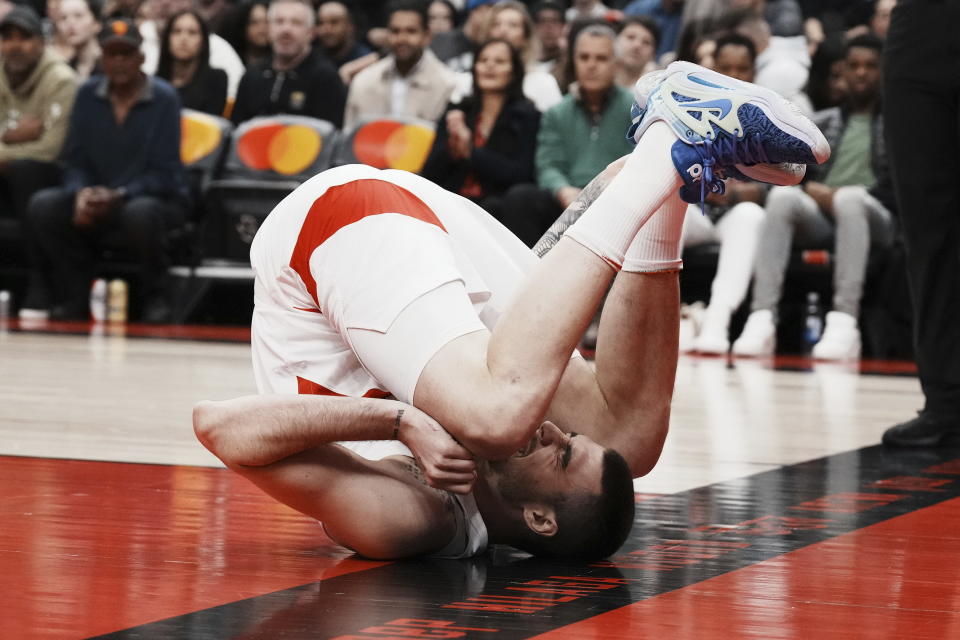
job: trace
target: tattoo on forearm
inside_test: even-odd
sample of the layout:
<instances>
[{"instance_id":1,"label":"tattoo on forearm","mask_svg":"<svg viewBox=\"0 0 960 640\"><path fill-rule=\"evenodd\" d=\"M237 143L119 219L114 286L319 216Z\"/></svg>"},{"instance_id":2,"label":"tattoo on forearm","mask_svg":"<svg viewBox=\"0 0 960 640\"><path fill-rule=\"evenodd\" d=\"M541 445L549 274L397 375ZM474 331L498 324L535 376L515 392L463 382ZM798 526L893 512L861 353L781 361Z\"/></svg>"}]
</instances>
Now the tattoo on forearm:
<instances>
[{"instance_id":1,"label":"tattoo on forearm","mask_svg":"<svg viewBox=\"0 0 960 640\"><path fill-rule=\"evenodd\" d=\"M538 241L533 250L541 258L554 247L565 232L599 196L617 173L605 170L597 176L582 190L578 196L565 210Z\"/></svg>"}]
</instances>

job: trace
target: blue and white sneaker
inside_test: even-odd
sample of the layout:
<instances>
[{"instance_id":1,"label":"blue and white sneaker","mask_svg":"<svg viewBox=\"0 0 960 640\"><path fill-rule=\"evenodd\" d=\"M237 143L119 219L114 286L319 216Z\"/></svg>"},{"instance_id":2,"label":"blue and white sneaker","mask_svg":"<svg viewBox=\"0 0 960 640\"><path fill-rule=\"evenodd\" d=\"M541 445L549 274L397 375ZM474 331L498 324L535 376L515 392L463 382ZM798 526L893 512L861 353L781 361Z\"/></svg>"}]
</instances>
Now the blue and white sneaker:
<instances>
[{"instance_id":1,"label":"blue and white sneaker","mask_svg":"<svg viewBox=\"0 0 960 640\"><path fill-rule=\"evenodd\" d=\"M647 74L637 81L629 138L636 142L653 122L661 120L670 125L679 139L673 150L673 160L684 183L680 197L689 202L702 202L708 192L723 193L725 178L751 179L779 185L797 184L803 179L806 164L819 164L829 159L830 147L819 129L793 105L771 90L730 78L689 62L674 62L664 70Z\"/></svg>"}]
</instances>

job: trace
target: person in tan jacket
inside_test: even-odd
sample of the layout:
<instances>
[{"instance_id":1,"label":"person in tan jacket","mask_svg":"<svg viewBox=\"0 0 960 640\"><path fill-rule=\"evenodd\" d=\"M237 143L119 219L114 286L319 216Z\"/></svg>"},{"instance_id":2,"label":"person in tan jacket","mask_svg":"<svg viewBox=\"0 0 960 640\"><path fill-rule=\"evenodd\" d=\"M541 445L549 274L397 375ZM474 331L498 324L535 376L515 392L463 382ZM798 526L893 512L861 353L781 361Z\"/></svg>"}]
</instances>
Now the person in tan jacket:
<instances>
[{"instance_id":1,"label":"person in tan jacket","mask_svg":"<svg viewBox=\"0 0 960 640\"><path fill-rule=\"evenodd\" d=\"M359 73L350 85L344 119L344 128L349 129L363 117L392 115L411 116L434 122L443 114L454 87L454 74L427 48L430 37L428 29L427 3L416 0L395 0L388 5L388 47L391 54Z\"/></svg>"},{"instance_id":2,"label":"person in tan jacket","mask_svg":"<svg viewBox=\"0 0 960 640\"><path fill-rule=\"evenodd\" d=\"M0 72L0 187L11 202L0 209L9 211L11 203L17 218L22 216L26 203L33 191L58 181L59 177L55 164L65 140L69 119L77 88L75 72L53 52L45 48L40 19L30 7L18 6L10 11L0 22L0 57L2 61Z\"/></svg>"}]
</instances>

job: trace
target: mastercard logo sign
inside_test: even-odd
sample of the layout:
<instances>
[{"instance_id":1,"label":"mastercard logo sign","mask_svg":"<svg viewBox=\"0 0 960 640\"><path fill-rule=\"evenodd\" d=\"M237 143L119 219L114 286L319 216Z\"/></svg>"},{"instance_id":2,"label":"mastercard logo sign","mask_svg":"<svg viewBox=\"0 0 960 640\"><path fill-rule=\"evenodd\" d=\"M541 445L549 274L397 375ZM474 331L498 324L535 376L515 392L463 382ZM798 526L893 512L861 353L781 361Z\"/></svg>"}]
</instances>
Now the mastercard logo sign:
<instances>
[{"instance_id":1,"label":"mastercard logo sign","mask_svg":"<svg viewBox=\"0 0 960 640\"><path fill-rule=\"evenodd\" d=\"M272 170L279 174L288 175L298 174L310 167L315 161L323 146L321 135L313 128L302 125L286 125L279 123L272 123L248 129L237 142L237 154L245 166L259 171Z\"/></svg>"},{"instance_id":2,"label":"mastercard logo sign","mask_svg":"<svg viewBox=\"0 0 960 640\"><path fill-rule=\"evenodd\" d=\"M387 120L379 120L367 123L355 133L352 146L354 155L359 162L381 169L400 169L416 173L421 169L433 144L435 133L429 128L420 125L408 124Z\"/></svg>"},{"instance_id":3,"label":"mastercard logo sign","mask_svg":"<svg viewBox=\"0 0 960 640\"><path fill-rule=\"evenodd\" d=\"M182 115L181 122L181 144L180 153L183 164L190 165L203 159L216 150L222 142L223 136L222 130L217 121L199 114Z\"/></svg>"}]
</instances>

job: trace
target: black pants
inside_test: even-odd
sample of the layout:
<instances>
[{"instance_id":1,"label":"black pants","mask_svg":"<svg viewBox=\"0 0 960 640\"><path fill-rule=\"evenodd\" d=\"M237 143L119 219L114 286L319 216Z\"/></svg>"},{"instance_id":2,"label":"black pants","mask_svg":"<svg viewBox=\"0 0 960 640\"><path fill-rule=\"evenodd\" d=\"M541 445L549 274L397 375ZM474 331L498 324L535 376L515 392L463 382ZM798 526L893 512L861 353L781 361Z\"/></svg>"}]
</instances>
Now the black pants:
<instances>
[{"instance_id":1,"label":"black pants","mask_svg":"<svg viewBox=\"0 0 960 640\"><path fill-rule=\"evenodd\" d=\"M28 264L34 265L39 257L39 249L32 241L24 224L28 203L33 194L43 189L59 184L61 180L61 169L55 164L26 159L10 160L0 173L0 189L2 196L0 200L3 210L0 214L11 219L18 221L21 230L20 235L23 241L23 250Z\"/></svg>"},{"instance_id":2,"label":"black pants","mask_svg":"<svg viewBox=\"0 0 960 640\"><path fill-rule=\"evenodd\" d=\"M960 20L960 0L900 0L893 12L886 45L884 65L884 108L887 143L907 253L907 272L914 312L916 356L927 412L960 416L960 150L960 38L956 30Z\"/></svg>"},{"instance_id":3,"label":"black pants","mask_svg":"<svg viewBox=\"0 0 960 640\"><path fill-rule=\"evenodd\" d=\"M40 248L48 269L46 280L54 285L54 302L64 305L69 311L79 311L86 308L91 280L95 277L102 251L106 248L119 250L139 267L139 288L133 292L143 301L161 293L167 265L166 238L168 231L184 224L187 208L177 200L167 200L151 196L139 196L126 201L101 222L90 228L78 228L72 223L75 195L59 187L39 191L30 201L27 217L28 229Z\"/></svg>"},{"instance_id":4,"label":"black pants","mask_svg":"<svg viewBox=\"0 0 960 640\"><path fill-rule=\"evenodd\" d=\"M563 210L559 202L550 192L540 188L536 184L522 183L512 187L502 196L500 213L494 213L495 217L529 247L533 247L544 233L560 215Z\"/></svg>"}]
</instances>

